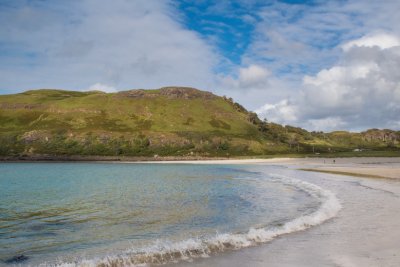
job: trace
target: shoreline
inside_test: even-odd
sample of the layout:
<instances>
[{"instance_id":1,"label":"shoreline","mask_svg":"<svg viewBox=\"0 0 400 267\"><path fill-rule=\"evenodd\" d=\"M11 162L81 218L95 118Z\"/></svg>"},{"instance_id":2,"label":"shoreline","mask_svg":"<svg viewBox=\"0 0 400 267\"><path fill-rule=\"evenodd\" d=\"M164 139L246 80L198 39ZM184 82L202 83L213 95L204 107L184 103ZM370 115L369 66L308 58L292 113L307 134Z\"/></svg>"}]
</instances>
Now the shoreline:
<instances>
[{"instance_id":1,"label":"shoreline","mask_svg":"<svg viewBox=\"0 0 400 267\"><path fill-rule=\"evenodd\" d=\"M304 154L282 154L270 155L226 157L187 156L159 156L155 157L149 156L125 156L121 157L115 156L69 155L42 155L20 156L0 156L0 163L3 162L78 162L82 161L105 162L109 161L118 162L192 162L211 161L209 162L218 161L256 161L288 159L324 160L331 161L335 159L362 158L400 158L400 150L399 153L394 155L356 155L351 154L347 155L337 154L316 155Z\"/></svg>"},{"instance_id":2,"label":"shoreline","mask_svg":"<svg viewBox=\"0 0 400 267\"><path fill-rule=\"evenodd\" d=\"M183 261L178 263L163 265L173 267L179 266L200 267L217 266L224 267L249 266L262 267L266 266L277 267L298 266L302 267L337 266L345 267L362 266L400 266L400 254L397 249L400 245L400 215L397 210L400 205L400 157L354 157L352 158L305 158L231 159L179 161L149 161L143 162L113 161L118 164L214 164L251 165L263 171L268 171L270 166L281 166L285 176L313 184L332 192L338 199L342 207L337 216L308 229L279 236L270 242L251 247L214 254L208 258L196 258L191 262ZM97 163L95 161L74 161L78 163L90 162ZM373 175L377 172L381 173L379 179ZM114 163L110 161L97 161L98 163ZM44 161L35 161L39 163Z\"/></svg>"},{"instance_id":3,"label":"shoreline","mask_svg":"<svg viewBox=\"0 0 400 267\"><path fill-rule=\"evenodd\" d=\"M350 176L341 174L310 171L302 171L299 167L309 165L316 169L329 166L333 168L353 168L366 171L371 171L377 168L381 171L385 169L393 171L400 176L400 159L372 158L357 159L336 159L336 163L324 161L321 162L289 159L290 162L273 163L286 166L285 175L311 183L333 192L339 200L342 207L336 217L306 230L283 235L269 242L253 247L218 254L208 258L196 259L192 262L181 262L177 264L168 264L167 267L206 267L210 266L229 267L249 266L260 267L281 267L296 266L301 267L338 266L343 267L366 266L400 266L400 254L398 249L400 245L400 215L397 210L400 205L400 179L374 179Z\"/></svg>"},{"instance_id":4,"label":"shoreline","mask_svg":"<svg viewBox=\"0 0 400 267\"><path fill-rule=\"evenodd\" d=\"M184 163L189 162L197 163L205 161L210 162L220 162L240 161L249 162L258 161L262 162L267 161L285 159L299 159L316 160L320 159L328 161L331 161L335 159L358 158L400 158L400 150L398 151L374 151L366 153L362 152L352 153L354 152L339 152L318 154L277 154L255 155L231 156L202 156L196 155L174 156L160 156L156 155L152 156L107 156L85 155L62 155L40 154L30 154L7 156L0 156L0 163L3 162L169 162Z\"/></svg>"},{"instance_id":5,"label":"shoreline","mask_svg":"<svg viewBox=\"0 0 400 267\"><path fill-rule=\"evenodd\" d=\"M251 165L255 164L258 165L281 165L285 166L289 165L293 168L298 170L310 172L317 172L321 173L360 177L384 179L400 179L400 157L339 157L335 158L313 157L286 157L264 158L212 158L196 157L192 158L184 157L165 157L157 159L151 158L128 158L102 157L98 158L88 157L61 158L53 158L25 159L21 160L0 158L0 164L3 163L109 163L132 164L207 164L242 165L240 164Z\"/></svg>"}]
</instances>

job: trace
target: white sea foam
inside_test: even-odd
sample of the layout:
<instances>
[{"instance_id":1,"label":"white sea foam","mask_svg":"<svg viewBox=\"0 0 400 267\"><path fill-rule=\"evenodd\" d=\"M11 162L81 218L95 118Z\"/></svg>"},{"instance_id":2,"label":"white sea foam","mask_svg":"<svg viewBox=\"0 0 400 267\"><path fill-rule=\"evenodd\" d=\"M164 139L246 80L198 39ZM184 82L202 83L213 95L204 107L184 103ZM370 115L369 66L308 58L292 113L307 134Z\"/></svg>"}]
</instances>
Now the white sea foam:
<instances>
[{"instance_id":1,"label":"white sea foam","mask_svg":"<svg viewBox=\"0 0 400 267\"><path fill-rule=\"evenodd\" d=\"M270 241L278 236L304 230L321 223L336 216L341 208L340 203L333 193L318 186L307 182L278 175L273 175L274 181L295 187L303 191L320 200L321 204L319 208L310 214L304 215L277 227L269 228L251 228L247 233L228 233L218 234L213 237L204 239L198 238L193 238L178 242L158 241L151 246L139 250L135 249L128 250L121 254L112 256L88 260L82 260L74 262L56 264L55 266L91 266L143 266L147 264L161 264L185 260L190 261L195 258L206 257L216 253L228 250L235 250L256 245Z\"/></svg>"}]
</instances>

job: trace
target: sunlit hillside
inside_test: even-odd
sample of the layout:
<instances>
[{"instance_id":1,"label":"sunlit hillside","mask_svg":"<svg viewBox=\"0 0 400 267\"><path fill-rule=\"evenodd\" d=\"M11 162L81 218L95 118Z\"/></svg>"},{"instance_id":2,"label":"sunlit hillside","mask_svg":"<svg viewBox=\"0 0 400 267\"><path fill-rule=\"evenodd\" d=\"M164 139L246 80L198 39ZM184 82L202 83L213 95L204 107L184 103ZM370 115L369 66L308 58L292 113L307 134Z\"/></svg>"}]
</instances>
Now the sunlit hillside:
<instances>
[{"instance_id":1,"label":"sunlit hillside","mask_svg":"<svg viewBox=\"0 0 400 267\"><path fill-rule=\"evenodd\" d=\"M211 93L191 88L177 87L166 87L155 90L132 90L115 93L104 93L99 91L81 92L58 90L33 90L18 94L0 96L0 155L12 157L28 157L34 155L145 156L149 157L166 156L219 156L223 157L280 154L311 154L347 152L361 152L381 150L398 152L399 147L400 133L389 130L371 130L361 133L351 133L343 131L330 133L310 132L300 128L285 126L266 121L261 121L256 114L248 111L230 98L217 96Z\"/></svg>"}]
</instances>

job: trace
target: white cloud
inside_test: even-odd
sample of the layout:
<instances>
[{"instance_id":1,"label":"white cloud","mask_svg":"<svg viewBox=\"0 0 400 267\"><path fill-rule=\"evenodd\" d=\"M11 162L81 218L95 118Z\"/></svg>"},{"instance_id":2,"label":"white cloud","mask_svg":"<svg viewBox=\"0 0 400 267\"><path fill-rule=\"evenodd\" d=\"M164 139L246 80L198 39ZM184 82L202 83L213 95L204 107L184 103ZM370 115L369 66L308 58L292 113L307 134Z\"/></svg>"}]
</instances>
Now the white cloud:
<instances>
[{"instance_id":1,"label":"white cloud","mask_svg":"<svg viewBox=\"0 0 400 267\"><path fill-rule=\"evenodd\" d=\"M265 104L265 100L268 99L271 101L279 101L292 95L290 88L297 88L289 82L279 79L271 75L271 73L269 69L263 65L259 64L248 64L250 65L241 66L236 69L236 75L220 75L218 76L216 88L218 88L217 94L224 95L231 97L236 101L244 105L247 109L254 110Z\"/></svg>"},{"instance_id":2,"label":"white cloud","mask_svg":"<svg viewBox=\"0 0 400 267\"><path fill-rule=\"evenodd\" d=\"M377 2L373 1L356 0L352 1L328 1L315 5L294 5L277 2L263 9L259 15L260 21L256 26L256 33L252 42L243 58L247 64L266 61L266 65L271 72L270 79L290 86L268 88L270 94L258 95L265 100L256 110L261 116L265 116L268 120L291 124L315 130L327 130L340 129L361 130L374 127L392 128L399 129L400 120L396 114L400 114L400 71L400 17L395 13L400 7L400 1ZM277 100L273 95L278 95L275 91L281 92Z\"/></svg>"},{"instance_id":3,"label":"white cloud","mask_svg":"<svg viewBox=\"0 0 400 267\"><path fill-rule=\"evenodd\" d=\"M247 67L239 69L239 82L242 87L256 87L265 85L267 82L268 77L270 73L267 69L262 67L258 65L251 65Z\"/></svg>"},{"instance_id":4,"label":"white cloud","mask_svg":"<svg viewBox=\"0 0 400 267\"><path fill-rule=\"evenodd\" d=\"M57 88L81 90L98 82L118 89L143 88L156 88L169 85L184 85L210 89L214 78L213 70L220 58L200 35L183 27L176 18L180 16L168 1L146 0L127 1L123 0L107 1L84 0L82 1L71 1L61 4L49 1L44 3L28 2L11 8L3 7L0 11L0 40L2 47L0 70L0 90L11 90L18 91L34 88Z\"/></svg>"},{"instance_id":5,"label":"white cloud","mask_svg":"<svg viewBox=\"0 0 400 267\"><path fill-rule=\"evenodd\" d=\"M51 1L12 1L0 9L0 93L10 93L33 88L94 89L109 91L134 88L155 88L168 85L185 85L209 90L232 97L247 108L263 114L271 121L293 124L314 129L329 129L333 126L351 129L363 129L373 127L399 127L400 99L400 18L397 13L400 8L400 1L353 0L349 1L322 1L315 5L301 4L287 4L281 1L276 1L254 13L256 1L241 1L239 12L234 12L233 4L221 3L215 5L206 12L242 19L254 25L254 35L238 38L238 44L247 47L239 63L222 56L218 49L218 36L204 36L187 28L174 0L161 1L155 0L116 1L96 0L66 1L61 4ZM235 30L228 22L212 25L214 33ZM245 46L248 39L251 43Z\"/></svg>"},{"instance_id":6,"label":"white cloud","mask_svg":"<svg viewBox=\"0 0 400 267\"><path fill-rule=\"evenodd\" d=\"M381 49L385 49L393 47L398 46L400 45L400 38L396 36L386 33L381 33L377 34L374 34L365 36L356 40L351 41L344 44L342 48L345 52L354 47L378 47Z\"/></svg>"},{"instance_id":7,"label":"white cloud","mask_svg":"<svg viewBox=\"0 0 400 267\"><path fill-rule=\"evenodd\" d=\"M348 126L348 124L341 119L343 118L337 117L324 117L326 118L318 119L312 119L308 120L308 125L307 125L309 129L320 130L331 131L341 129Z\"/></svg>"},{"instance_id":8,"label":"white cloud","mask_svg":"<svg viewBox=\"0 0 400 267\"><path fill-rule=\"evenodd\" d=\"M311 129L319 130L336 129L343 127L356 130L374 127L390 128L398 127L400 120L398 116L400 112L400 76L397 70L400 69L400 46L377 46L368 41L368 38L361 38L348 43L361 44L353 45L351 49L345 49L341 59L336 65L322 70L313 76L304 76L303 85L299 96L295 102L280 102L275 105L266 105L263 113L268 118L275 118L279 121L288 121L288 114L287 110L296 111L297 117L292 117L292 123ZM392 35L387 40L395 40L398 36Z\"/></svg>"},{"instance_id":9,"label":"white cloud","mask_svg":"<svg viewBox=\"0 0 400 267\"><path fill-rule=\"evenodd\" d=\"M387 48L399 44L399 38L387 33L400 33L400 17L396 14L400 7L400 1L387 1L354 0L350 1L323 1L315 5L301 4L289 4L278 1L266 7L259 13L260 21L256 26L256 34L244 58L258 62L262 60L267 60L271 71L276 75L289 74L291 78L296 77L300 78L305 72L312 73L318 72L319 69L326 68L338 60L341 54L340 44L344 44L344 48L347 49L355 45L371 46L376 45L382 48Z\"/></svg>"},{"instance_id":10,"label":"white cloud","mask_svg":"<svg viewBox=\"0 0 400 267\"><path fill-rule=\"evenodd\" d=\"M285 124L289 124L297 121L297 119L298 119L296 115L297 111L297 107L291 103L288 99L285 99L275 104L266 104L259 108L260 109L255 110L256 113L262 117L266 117L270 121Z\"/></svg>"},{"instance_id":11,"label":"white cloud","mask_svg":"<svg viewBox=\"0 0 400 267\"><path fill-rule=\"evenodd\" d=\"M86 90L89 91L95 91L97 90L109 93L116 92L117 92L117 89L114 87L107 85L99 83L97 83L92 85Z\"/></svg>"}]
</instances>

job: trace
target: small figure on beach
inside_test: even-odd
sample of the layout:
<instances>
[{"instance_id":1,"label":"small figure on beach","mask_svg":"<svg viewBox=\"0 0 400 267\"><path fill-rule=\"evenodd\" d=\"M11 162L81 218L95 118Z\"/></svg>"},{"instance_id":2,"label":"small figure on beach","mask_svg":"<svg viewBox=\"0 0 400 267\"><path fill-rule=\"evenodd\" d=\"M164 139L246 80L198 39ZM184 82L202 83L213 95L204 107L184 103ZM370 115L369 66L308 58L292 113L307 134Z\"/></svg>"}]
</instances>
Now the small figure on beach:
<instances>
[{"instance_id":1,"label":"small figure on beach","mask_svg":"<svg viewBox=\"0 0 400 267\"><path fill-rule=\"evenodd\" d=\"M336 161L335 162L335 158L333 161L334 165Z\"/></svg>"}]
</instances>

